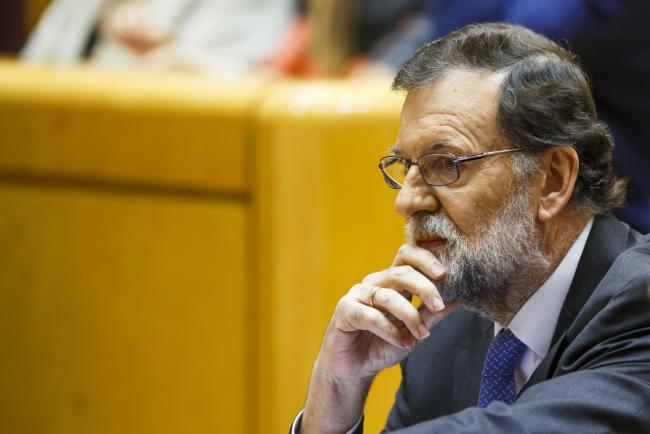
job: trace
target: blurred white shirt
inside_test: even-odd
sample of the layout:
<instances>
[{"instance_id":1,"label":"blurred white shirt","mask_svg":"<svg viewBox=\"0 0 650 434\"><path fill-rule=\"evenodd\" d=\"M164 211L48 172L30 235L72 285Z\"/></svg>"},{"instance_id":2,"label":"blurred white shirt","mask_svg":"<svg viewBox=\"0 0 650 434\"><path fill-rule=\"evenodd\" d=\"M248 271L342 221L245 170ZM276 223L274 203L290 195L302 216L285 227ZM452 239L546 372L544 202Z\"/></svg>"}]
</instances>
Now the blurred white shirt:
<instances>
[{"instance_id":1,"label":"blurred white shirt","mask_svg":"<svg viewBox=\"0 0 650 434\"><path fill-rule=\"evenodd\" d=\"M271 55L286 35L294 16L293 0L141 0L148 4L159 20L174 29L174 44L176 49L206 57L225 71L242 72ZM24 60L37 63L73 64L79 61L93 31L96 27L106 0L54 0L46 10L21 54ZM100 39L95 50L100 63L128 66L132 64L138 66L139 56L125 47L110 41Z\"/></svg>"}]
</instances>

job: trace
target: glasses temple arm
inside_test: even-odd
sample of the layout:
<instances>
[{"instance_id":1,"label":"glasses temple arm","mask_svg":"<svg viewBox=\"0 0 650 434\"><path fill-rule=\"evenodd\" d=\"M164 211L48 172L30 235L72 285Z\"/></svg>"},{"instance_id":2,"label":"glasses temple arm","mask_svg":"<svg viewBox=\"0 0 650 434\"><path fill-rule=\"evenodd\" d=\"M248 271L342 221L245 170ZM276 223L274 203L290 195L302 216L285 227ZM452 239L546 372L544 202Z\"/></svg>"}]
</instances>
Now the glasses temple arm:
<instances>
[{"instance_id":1,"label":"glasses temple arm","mask_svg":"<svg viewBox=\"0 0 650 434\"><path fill-rule=\"evenodd\" d=\"M462 157L457 157L453 162L458 163L480 159L492 156L522 151L534 149L530 147L524 147L526 148L521 148L502 150L488 152L484 152L479 154Z\"/></svg>"}]
</instances>

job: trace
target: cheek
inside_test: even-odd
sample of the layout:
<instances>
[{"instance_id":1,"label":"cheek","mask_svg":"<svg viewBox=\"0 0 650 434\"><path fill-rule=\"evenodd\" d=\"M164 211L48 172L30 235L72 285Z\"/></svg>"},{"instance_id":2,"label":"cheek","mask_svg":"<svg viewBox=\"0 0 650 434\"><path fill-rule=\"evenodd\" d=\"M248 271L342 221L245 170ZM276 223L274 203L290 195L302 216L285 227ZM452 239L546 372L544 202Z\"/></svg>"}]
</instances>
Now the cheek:
<instances>
[{"instance_id":1,"label":"cheek","mask_svg":"<svg viewBox=\"0 0 650 434\"><path fill-rule=\"evenodd\" d=\"M464 187L449 192L450 194L440 195L440 201L446 213L462 234L469 235L473 235L500 209L503 202L503 197L494 190L487 191L483 188Z\"/></svg>"},{"instance_id":2,"label":"cheek","mask_svg":"<svg viewBox=\"0 0 650 434\"><path fill-rule=\"evenodd\" d=\"M514 175L510 169L504 165L497 163L469 174L465 183L456 184L445 190L439 192L440 201L447 214L461 232L468 235L473 235L501 209L513 189Z\"/></svg>"}]
</instances>

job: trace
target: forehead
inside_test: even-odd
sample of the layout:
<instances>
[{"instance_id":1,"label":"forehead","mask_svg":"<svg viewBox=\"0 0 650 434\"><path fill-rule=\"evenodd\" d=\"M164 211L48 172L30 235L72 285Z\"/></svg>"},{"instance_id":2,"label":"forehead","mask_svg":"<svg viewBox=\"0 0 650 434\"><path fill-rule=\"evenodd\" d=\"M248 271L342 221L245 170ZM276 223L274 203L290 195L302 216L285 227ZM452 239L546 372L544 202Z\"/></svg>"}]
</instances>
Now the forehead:
<instances>
[{"instance_id":1,"label":"forehead","mask_svg":"<svg viewBox=\"0 0 650 434\"><path fill-rule=\"evenodd\" d=\"M448 73L429 86L414 89L408 93L402 111L397 146L398 151L409 156L418 156L434 145L439 149L441 144L450 152L461 153L479 152L501 148L503 141L497 127L497 112L503 73L455 70Z\"/></svg>"}]
</instances>

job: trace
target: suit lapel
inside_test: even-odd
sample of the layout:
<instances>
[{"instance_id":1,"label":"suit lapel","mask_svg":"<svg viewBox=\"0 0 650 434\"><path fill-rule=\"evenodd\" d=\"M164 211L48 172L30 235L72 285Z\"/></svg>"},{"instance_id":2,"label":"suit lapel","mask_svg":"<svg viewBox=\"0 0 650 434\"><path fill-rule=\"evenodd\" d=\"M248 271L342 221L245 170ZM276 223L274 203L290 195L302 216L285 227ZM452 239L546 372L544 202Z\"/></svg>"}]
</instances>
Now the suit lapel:
<instances>
[{"instance_id":1,"label":"suit lapel","mask_svg":"<svg viewBox=\"0 0 650 434\"><path fill-rule=\"evenodd\" d=\"M631 232L628 226L620 222L611 215L596 217L591 231L586 243L573 280L560 314L549 351L522 389L521 393L531 386L550 377L557 360L566 347L566 333L576 316L605 275L618 255L627 248L631 240Z\"/></svg>"},{"instance_id":2,"label":"suit lapel","mask_svg":"<svg viewBox=\"0 0 650 434\"><path fill-rule=\"evenodd\" d=\"M454 360L453 377L453 392L454 406L459 412L460 410L477 405L483 367L487 352L490 344L494 336L494 323L490 320L479 318L480 324L480 334L474 345L467 345L456 353Z\"/></svg>"}]
</instances>

